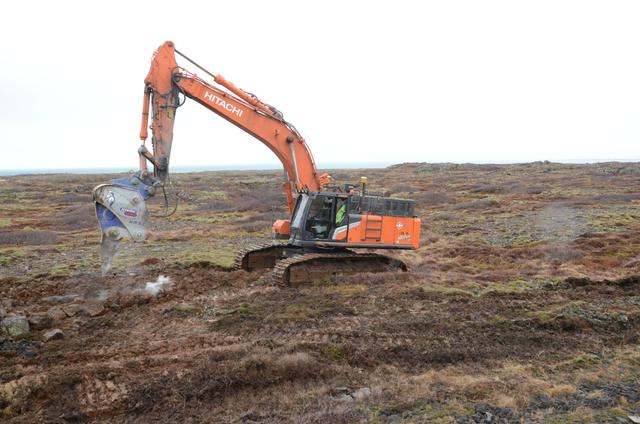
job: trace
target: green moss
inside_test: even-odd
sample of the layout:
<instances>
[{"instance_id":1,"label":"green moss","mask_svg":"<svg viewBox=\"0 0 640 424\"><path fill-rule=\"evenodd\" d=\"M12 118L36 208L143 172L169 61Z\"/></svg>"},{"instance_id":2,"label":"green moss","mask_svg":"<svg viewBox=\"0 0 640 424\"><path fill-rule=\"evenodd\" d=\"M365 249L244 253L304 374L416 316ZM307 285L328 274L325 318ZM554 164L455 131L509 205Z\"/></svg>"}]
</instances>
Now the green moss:
<instances>
[{"instance_id":1,"label":"green moss","mask_svg":"<svg viewBox=\"0 0 640 424\"><path fill-rule=\"evenodd\" d=\"M217 311L217 315L221 316L240 315L248 315L251 311L250 307L248 304L242 303L236 307L227 309L221 309Z\"/></svg>"},{"instance_id":2,"label":"green moss","mask_svg":"<svg viewBox=\"0 0 640 424\"><path fill-rule=\"evenodd\" d=\"M376 423L387 423L389 415L407 416L408 417L398 422L405 422L409 423L418 422L424 422L442 424L446 424L458 422L462 417L468 417L474 413L474 406L466 406L461 402L455 399L451 399L446 403L442 403L418 401L409 403L404 403L393 400L385 403L369 412L367 422Z\"/></svg>"},{"instance_id":3,"label":"green moss","mask_svg":"<svg viewBox=\"0 0 640 424\"><path fill-rule=\"evenodd\" d=\"M454 400L452 400L447 403L439 405L437 404L430 404L426 405L419 411L419 415L426 419L427 422L441 424L458 422L458 418L469 415L469 409Z\"/></svg>"},{"instance_id":4,"label":"green moss","mask_svg":"<svg viewBox=\"0 0 640 424\"><path fill-rule=\"evenodd\" d=\"M229 195L227 192L219 190L211 190L213 191L205 190L190 190L189 194L199 201L208 200L229 200Z\"/></svg>"},{"instance_id":5,"label":"green moss","mask_svg":"<svg viewBox=\"0 0 640 424\"><path fill-rule=\"evenodd\" d=\"M550 322L558 315L554 312L546 310L539 310L537 311L530 311L526 313L526 316L533 319L536 319L543 323Z\"/></svg>"},{"instance_id":6,"label":"green moss","mask_svg":"<svg viewBox=\"0 0 640 424\"><path fill-rule=\"evenodd\" d=\"M598 356L591 354L581 354L567 360L561 362L556 365L556 368L562 370L572 370L589 368L599 362L600 358Z\"/></svg>"},{"instance_id":7,"label":"green moss","mask_svg":"<svg viewBox=\"0 0 640 424\"><path fill-rule=\"evenodd\" d=\"M85 329L97 330L103 328L110 328L114 327L114 323L112 319L105 317L99 317L89 320L85 321L82 325Z\"/></svg>"},{"instance_id":8,"label":"green moss","mask_svg":"<svg viewBox=\"0 0 640 424\"><path fill-rule=\"evenodd\" d=\"M492 327L505 322L508 319L503 316L499 315L492 315L482 321L481 324L482 327Z\"/></svg>"},{"instance_id":9,"label":"green moss","mask_svg":"<svg viewBox=\"0 0 640 424\"><path fill-rule=\"evenodd\" d=\"M173 306L172 310L176 312L180 315L184 315L184 316L196 314L200 312L200 308L191 304L187 303L180 303Z\"/></svg>"},{"instance_id":10,"label":"green moss","mask_svg":"<svg viewBox=\"0 0 640 424\"><path fill-rule=\"evenodd\" d=\"M188 221L192 222L208 224L216 224L233 222L246 216L247 214L243 212L218 212L216 213L212 213L184 216L176 218L178 220Z\"/></svg>"},{"instance_id":11,"label":"green moss","mask_svg":"<svg viewBox=\"0 0 640 424\"><path fill-rule=\"evenodd\" d=\"M637 211L637 206L617 205L611 207L585 210L578 213L578 216L585 220L590 232L601 233L623 231L633 228L637 225L640 220L640 215Z\"/></svg>"},{"instance_id":12,"label":"green moss","mask_svg":"<svg viewBox=\"0 0 640 424\"><path fill-rule=\"evenodd\" d=\"M206 262L223 267L230 267L234 264L236 253L235 248L230 246L194 246L187 249L180 250L169 259L179 263L182 265L187 266L197 262Z\"/></svg>"},{"instance_id":13,"label":"green moss","mask_svg":"<svg viewBox=\"0 0 640 424\"><path fill-rule=\"evenodd\" d=\"M420 286L425 292L432 292L444 294L462 294L479 297L494 293L520 293L546 286L553 282L547 279L543 280L533 279L535 280L527 280L520 279L503 282L496 282L480 283L473 281L462 283L460 287L454 287L448 284L427 283Z\"/></svg>"},{"instance_id":14,"label":"green moss","mask_svg":"<svg viewBox=\"0 0 640 424\"><path fill-rule=\"evenodd\" d=\"M367 285L361 284L330 284L330 278L327 285L325 281L316 281L315 283L320 289L324 293L329 294L333 294L345 296L356 296L366 292L368 288Z\"/></svg>"},{"instance_id":15,"label":"green moss","mask_svg":"<svg viewBox=\"0 0 640 424\"><path fill-rule=\"evenodd\" d=\"M609 418L614 417L618 417L627 419L627 418L629 414L625 410L618 406L619 407L614 407L607 409L605 415Z\"/></svg>"},{"instance_id":16,"label":"green moss","mask_svg":"<svg viewBox=\"0 0 640 424\"><path fill-rule=\"evenodd\" d=\"M551 418L548 422L551 424L570 424L574 423L574 421L570 419L561 417L557 417L555 418Z\"/></svg>"},{"instance_id":17,"label":"green moss","mask_svg":"<svg viewBox=\"0 0 640 424\"><path fill-rule=\"evenodd\" d=\"M470 296L473 294L468 290L461 288L453 287L449 285L443 285L428 283L421 286L421 287L424 292L429 293L449 294L451 295L456 294L461 295L459 294Z\"/></svg>"},{"instance_id":18,"label":"green moss","mask_svg":"<svg viewBox=\"0 0 640 424\"><path fill-rule=\"evenodd\" d=\"M56 264L50 269L49 274L53 276L68 276L71 274L71 270L67 264Z\"/></svg>"},{"instance_id":19,"label":"green moss","mask_svg":"<svg viewBox=\"0 0 640 424\"><path fill-rule=\"evenodd\" d=\"M530 290L535 289L539 287L539 283L537 281L523 280L511 280L513 281L501 282L489 282L481 291L478 295L484 295L490 293L521 293Z\"/></svg>"},{"instance_id":20,"label":"green moss","mask_svg":"<svg viewBox=\"0 0 640 424\"><path fill-rule=\"evenodd\" d=\"M573 301L563 305L560 312L566 315L572 314L570 315L580 315L584 314L584 312L590 305L583 301Z\"/></svg>"},{"instance_id":21,"label":"green moss","mask_svg":"<svg viewBox=\"0 0 640 424\"><path fill-rule=\"evenodd\" d=\"M242 303L236 306L216 310L216 319L212 326L214 330L228 329L230 327L237 325L243 325L244 322L249 319L254 320L258 320L262 318L249 304Z\"/></svg>"},{"instance_id":22,"label":"green moss","mask_svg":"<svg viewBox=\"0 0 640 424\"><path fill-rule=\"evenodd\" d=\"M334 361L341 361L345 358L346 354L345 348L342 345L338 344L331 344L326 347L325 352L329 358L330 359Z\"/></svg>"},{"instance_id":23,"label":"green moss","mask_svg":"<svg viewBox=\"0 0 640 424\"><path fill-rule=\"evenodd\" d=\"M303 321L309 318L313 315L313 311L306 305L292 304L286 306L281 312L274 315L270 317L269 321L281 321L292 322Z\"/></svg>"}]
</instances>

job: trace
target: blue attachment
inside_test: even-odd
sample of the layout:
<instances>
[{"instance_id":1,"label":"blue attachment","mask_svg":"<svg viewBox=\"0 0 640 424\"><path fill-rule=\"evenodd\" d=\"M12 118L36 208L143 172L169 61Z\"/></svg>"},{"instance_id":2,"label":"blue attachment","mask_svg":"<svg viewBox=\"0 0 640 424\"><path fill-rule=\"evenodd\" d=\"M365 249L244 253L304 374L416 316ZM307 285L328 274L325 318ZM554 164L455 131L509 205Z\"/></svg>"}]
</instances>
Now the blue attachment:
<instances>
[{"instance_id":1,"label":"blue attachment","mask_svg":"<svg viewBox=\"0 0 640 424\"><path fill-rule=\"evenodd\" d=\"M96 204L96 210L97 216L101 230L104 231L109 228L114 227L120 227L125 228L121 221L110 211L100 204Z\"/></svg>"},{"instance_id":2,"label":"blue attachment","mask_svg":"<svg viewBox=\"0 0 640 424\"><path fill-rule=\"evenodd\" d=\"M101 230L104 231L109 228L114 227L118 227L125 228L124 224L113 213L100 203L96 203L96 211L97 217ZM111 180L110 183L116 185L124 187L128 187L136 189L145 201L151 196L149 192L152 186L144 183L135 176ZM137 182L134 185L133 181Z\"/></svg>"},{"instance_id":3,"label":"blue attachment","mask_svg":"<svg viewBox=\"0 0 640 424\"><path fill-rule=\"evenodd\" d=\"M144 200L146 200L150 197L149 190L151 186L142 182L142 181L135 176L131 176L133 177L129 177L118 179L111 180L111 184L127 187L133 188L137 190ZM134 185L133 181L137 181Z\"/></svg>"}]
</instances>

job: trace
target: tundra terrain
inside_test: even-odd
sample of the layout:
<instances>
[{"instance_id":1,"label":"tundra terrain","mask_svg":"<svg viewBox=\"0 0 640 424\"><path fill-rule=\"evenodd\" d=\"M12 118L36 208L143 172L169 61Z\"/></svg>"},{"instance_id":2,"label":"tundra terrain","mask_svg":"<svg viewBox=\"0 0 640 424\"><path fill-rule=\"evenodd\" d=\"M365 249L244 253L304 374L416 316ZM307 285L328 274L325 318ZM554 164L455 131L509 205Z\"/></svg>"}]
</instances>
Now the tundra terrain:
<instances>
[{"instance_id":1,"label":"tundra terrain","mask_svg":"<svg viewBox=\"0 0 640 424\"><path fill-rule=\"evenodd\" d=\"M93 187L117 175L45 175L0 177L0 320L28 319L29 331L0 330L0 421L13 423L58 422L382 423L627 422L640 414L640 163L573 165L541 162L515 165L405 164L374 170L336 170L331 172L337 183L354 182L367 175L372 190L414 200L422 222L422 248L390 253L409 264L409 272L334 276L295 288L270 285L265 273L232 270L235 252L248 244L269 240L273 219L286 217L281 171L189 173L173 175L179 206L169 218L153 218L151 239L143 244L123 243L108 276L100 275L99 236L90 193ZM150 204L154 214L162 214L162 199L157 195Z\"/></svg>"}]
</instances>

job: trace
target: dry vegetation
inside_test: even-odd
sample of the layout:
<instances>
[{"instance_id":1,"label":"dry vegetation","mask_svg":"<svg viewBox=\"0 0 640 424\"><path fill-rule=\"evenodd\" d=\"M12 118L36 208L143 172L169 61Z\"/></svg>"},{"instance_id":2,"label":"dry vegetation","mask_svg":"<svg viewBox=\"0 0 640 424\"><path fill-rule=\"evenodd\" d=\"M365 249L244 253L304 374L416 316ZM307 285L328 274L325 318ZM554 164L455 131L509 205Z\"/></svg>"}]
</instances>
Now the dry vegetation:
<instances>
[{"instance_id":1,"label":"dry vegetation","mask_svg":"<svg viewBox=\"0 0 640 424\"><path fill-rule=\"evenodd\" d=\"M25 314L33 323L29 336L0 338L0 421L21 422L365 422L382 423L427 422L617 422L640 412L640 164L566 165L535 163L505 166L405 164L382 170L334 171L339 181L351 182L366 174L376 190L416 199L423 222L423 247L417 251L398 253L412 268L409 274L373 274L330 279L295 289L268 286L260 274L227 270L238 248L269 237L272 220L285 215L280 172L213 172L174 175L182 201L176 215L154 221L154 237L143 245L125 245L108 277L99 276L98 239L90 196L91 187L113 176L22 176L0 178L0 314ZM157 297L143 290L161 274L172 280ZM52 327L63 329L64 339L41 342L43 332ZM152 207L160 212L160 199Z\"/></svg>"}]
</instances>

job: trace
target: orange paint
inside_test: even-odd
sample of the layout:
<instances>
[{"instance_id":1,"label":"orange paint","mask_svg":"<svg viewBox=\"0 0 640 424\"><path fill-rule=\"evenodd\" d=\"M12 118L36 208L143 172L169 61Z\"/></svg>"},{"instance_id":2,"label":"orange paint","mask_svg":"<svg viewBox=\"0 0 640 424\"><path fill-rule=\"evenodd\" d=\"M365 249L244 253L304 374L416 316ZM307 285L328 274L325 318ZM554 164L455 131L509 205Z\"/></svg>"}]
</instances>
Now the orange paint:
<instances>
[{"instance_id":1,"label":"orange paint","mask_svg":"<svg viewBox=\"0 0 640 424\"><path fill-rule=\"evenodd\" d=\"M148 159L154 164L154 174L162 180L166 179L173 136L174 117L178 106L178 93L182 93L256 138L266 145L279 159L283 165L288 179L285 189L290 212L293 208L292 190L321 191L328 180L327 174L318 175L312 155L302 136L289 124L283 119L282 114L256 97L243 91L219 75L214 80L233 93L221 89L178 66L175 57L174 43L167 41L154 54L149 72L145 80L145 93L140 138L146 139L147 118L150 102L154 118L151 125L154 155Z\"/></svg>"}]
</instances>

